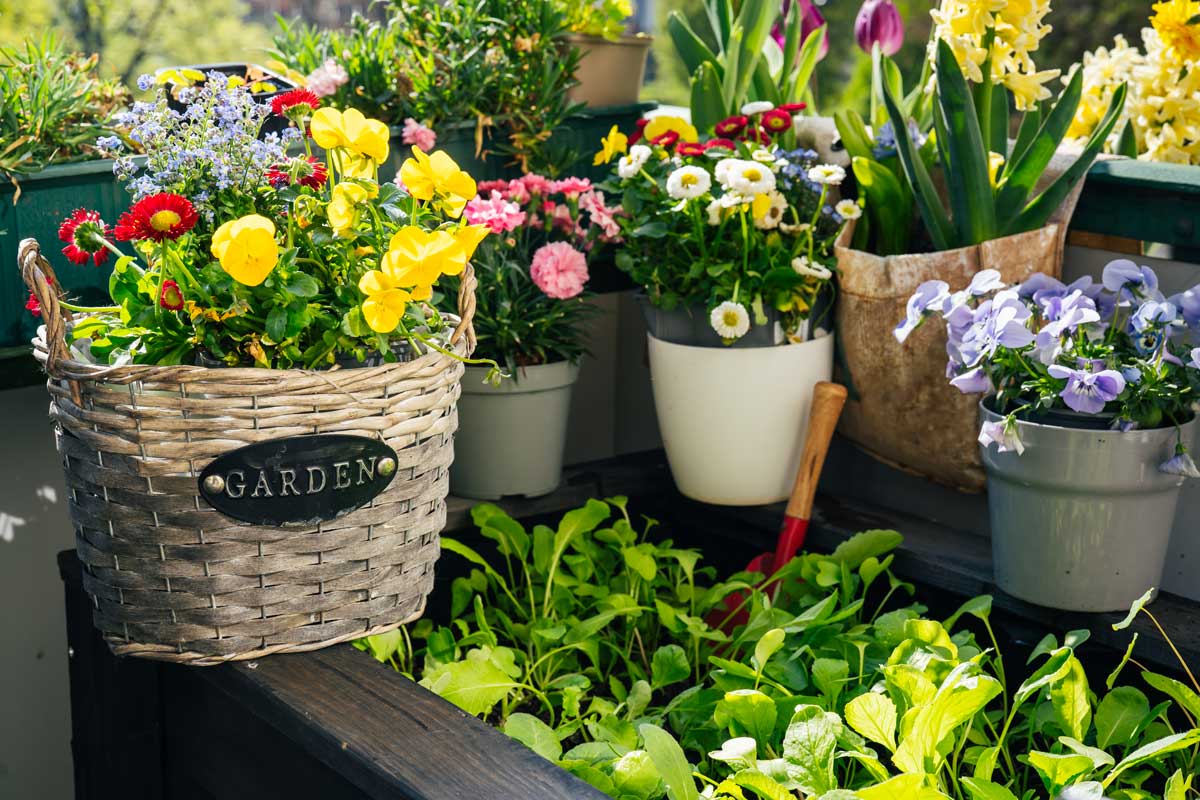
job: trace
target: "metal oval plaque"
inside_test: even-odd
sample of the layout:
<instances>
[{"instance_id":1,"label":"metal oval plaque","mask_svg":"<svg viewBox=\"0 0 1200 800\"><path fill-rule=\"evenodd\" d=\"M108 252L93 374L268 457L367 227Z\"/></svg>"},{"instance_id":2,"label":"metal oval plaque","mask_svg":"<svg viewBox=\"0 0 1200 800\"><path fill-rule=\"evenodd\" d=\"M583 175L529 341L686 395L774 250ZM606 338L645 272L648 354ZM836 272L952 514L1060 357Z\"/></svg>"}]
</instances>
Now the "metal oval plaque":
<instances>
[{"instance_id":1,"label":"metal oval plaque","mask_svg":"<svg viewBox=\"0 0 1200 800\"><path fill-rule=\"evenodd\" d=\"M258 524L314 523L334 519L367 504L388 486L394 477L397 463L395 451L381 441L359 436L340 434L319 434L283 438L247 445L218 457L205 468L199 478L200 495L215 509L235 519Z\"/></svg>"}]
</instances>

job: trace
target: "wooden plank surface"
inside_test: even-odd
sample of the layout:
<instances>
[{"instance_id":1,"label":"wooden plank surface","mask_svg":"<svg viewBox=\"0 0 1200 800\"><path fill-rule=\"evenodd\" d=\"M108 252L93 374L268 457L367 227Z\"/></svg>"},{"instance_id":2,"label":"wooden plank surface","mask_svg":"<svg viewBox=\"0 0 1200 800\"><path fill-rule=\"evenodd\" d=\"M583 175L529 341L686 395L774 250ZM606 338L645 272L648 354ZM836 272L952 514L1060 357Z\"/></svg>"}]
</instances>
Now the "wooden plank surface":
<instances>
[{"instance_id":1,"label":"wooden plank surface","mask_svg":"<svg viewBox=\"0 0 1200 800\"><path fill-rule=\"evenodd\" d=\"M187 679L208 682L288 736L307 754L351 781L365 796L375 798L422 798L426 800L547 800L604 798L601 794L513 740L346 644L307 654L273 656L257 661L189 671Z\"/></svg>"}]
</instances>

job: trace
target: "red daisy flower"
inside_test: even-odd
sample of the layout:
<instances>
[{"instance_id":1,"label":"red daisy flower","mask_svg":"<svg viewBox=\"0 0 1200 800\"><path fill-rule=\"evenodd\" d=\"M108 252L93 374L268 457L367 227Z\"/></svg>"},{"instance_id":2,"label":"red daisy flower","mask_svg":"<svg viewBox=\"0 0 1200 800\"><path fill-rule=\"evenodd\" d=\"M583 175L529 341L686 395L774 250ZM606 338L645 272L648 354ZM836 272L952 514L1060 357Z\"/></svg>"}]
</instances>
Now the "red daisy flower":
<instances>
[{"instance_id":1,"label":"red daisy flower","mask_svg":"<svg viewBox=\"0 0 1200 800\"><path fill-rule=\"evenodd\" d=\"M732 151L736 150L736 145L732 140L725 138L712 138L704 146L706 150L710 149L719 148L726 149Z\"/></svg>"},{"instance_id":2,"label":"red daisy flower","mask_svg":"<svg viewBox=\"0 0 1200 800\"><path fill-rule=\"evenodd\" d=\"M792 125L792 114L780 108L776 108L764 113L761 120L762 127L773 134L779 134L789 129Z\"/></svg>"},{"instance_id":3,"label":"red daisy flower","mask_svg":"<svg viewBox=\"0 0 1200 800\"><path fill-rule=\"evenodd\" d=\"M643 136L643 132L650 120L645 118L636 121L635 126L635 131L628 136L627 143L630 147L640 141Z\"/></svg>"},{"instance_id":4,"label":"red daisy flower","mask_svg":"<svg viewBox=\"0 0 1200 800\"><path fill-rule=\"evenodd\" d=\"M177 311L182 309L184 305L184 299L181 291L176 281L168 279L163 282L160 294L159 303L162 308L173 311Z\"/></svg>"},{"instance_id":5,"label":"red daisy flower","mask_svg":"<svg viewBox=\"0 0 1200 800\"><path fill-rule=\"evenodd\" d=\"M748 123L748 118L743 115L735 115L718 122L714 127L714 131L721 137L735 137L743 131Z\"/></svg>"},{"instance_id":6,"label":"red daisy flower","mask_svg":"<svg viewBox=\"0 0 1200 800\"><path fill-rule=\"evenodd\" d=\"M680 140L680 135L677 131L669 130L651 140L651 144L668 148L676 144Z\"/></svg>"},{"instance_id":7,"label":"red daisy flower","mask_svg":"<svg viewBox=\"0 0 1200 800\"><path fill-rule=\"evenodd\" d=\"M760 128L755 128L746 131L742 137L740 137L742 141L747 141L756 142L765 146L771 144L769 134L764 130Z\"/></svg>"},{"instance_id":8,"label":"red daisy flower","mask_svg":"<svg viewBox=\"0 0 1200 800\"><path fill-rule=\"evenodd\" d=\"M293 184L293 183L315 189L323 187L327 180L327 168L323 162L312 156L292 158L287 164L274 165L267 170L268 181L277 188Z\"/></svg>"},{"instance_id":9,"label":"red daisy flower","mask_svg":"<svg viewBox=\"0 0 1200 800\"><path fill-rule=\"evenodd\" d=\"M797 103L787 103L777 106L777 110L783 111L793 115L807 108L807 104L803 102L799 102Z\"/></svg>"},{"instance_id":10,"label":"red daisy flower","mask_svg":"<svg viewBox=\"0 0 1200 800\"><path fill-rule=\"evenodd\" d=\"M706 146L700 143L686 142L679 142L676 148L676 154L681 157L700 156L705 152Z\"/></svg>"},{"instance_id":11,"label":"red daisy flower","mask_svg":"<svg viewBox=\"0 0 1200 800\"><path fill-rule=\"evenodd\" d=\"M146 197L139 201L120 217L115 229L115 237L122 241L149 239L158 242L168 239L176 239L194 227L198 220L198 214L190 201L180 195L169 193L160 193Z\"/></svg>"},{"instance_id":12,"label":"red daisy flower","mask_svg":"<svg viewBox=\"0 0 1200 800\"><path fill-rule=\"evenodd\" d=\"M61 250L69 261L78 265L83 265L91 258L98 267L107 259L108 252L102 240L108 235L108 227L101 218L98 212L80 208L74 211L59 227L58 236L67 245Z\"/></svg>"},{"instance_id":13,"label":"red daisy flower","mask_svg":"<svg viewBox=\"0 0 1200 800\"><path fill-rule=\"evenodd\" d=\"M297 88L276 97L271 101L272 109L275 114L282 116L291 116L288 111L302 105L307 106L308 110L301 109L302 113L307 114L317 110L320 105L320 97L308 89Z\"/></svg>"},{"instance_id":14,"label":"red daisy flower","mask_svg":"<svg viewBox=\"0 0 1200 800\"><path fill-rule=\"evenodd\" d=\"M41 308L38 300L31 290L28 299L24 307L30 312L33 317L41 317Z\"/></svg>"}]
</instances>

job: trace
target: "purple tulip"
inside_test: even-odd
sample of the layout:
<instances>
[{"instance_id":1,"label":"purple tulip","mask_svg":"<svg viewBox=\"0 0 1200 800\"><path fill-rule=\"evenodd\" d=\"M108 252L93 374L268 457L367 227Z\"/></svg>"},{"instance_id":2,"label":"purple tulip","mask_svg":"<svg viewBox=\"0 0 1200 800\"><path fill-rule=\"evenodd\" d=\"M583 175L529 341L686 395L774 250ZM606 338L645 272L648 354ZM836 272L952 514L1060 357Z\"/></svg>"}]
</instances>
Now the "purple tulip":
<instances>
[{"instance_id":1,"label":"purple tulip","mask_svg":"<svg viewBox=\"0 0 1200 800\"><path fill-rule=\"evenodd\" d=\"M1048 372L1051 376L1060 379L1066 379L1067 383L1059 395L1068 407L1080 413L1095 414L1101 412L1107 403L1115 399L1125 389L1125 380L1121 373L1114 370L1104 370L1096 372L1070 368L1057 364L1049 366Z\"/></svg>"},{"instance_id":2,"label":"purple tulip","mask_svg":"<svg viewBox=\"0 0 1200 800\"><path fill-rule=\"evenodd\" d=\"M855 21L855 36L859 47L865 52L871 54L874 45L878 44L885 55L892 56L901 48L904 38L904 26L900 14L891 0L866 0L860 8Z\"/></svg>"},{"instance_id":3,"label":"purple tulip","mask_svg":"<svg viewBox=\"0 0 1200 800\"><path fill-rule=\"evenodd\" d=\"M815 5L809 0L798 0L802 14L800 42L802 44L812 32L820 28L826 24L823 17ZM772 31L772 36L781 48L786 45L786 37L784 24L787 20L792 0L784 0L780 19L784 22L776 24ZM822 39L818 55L818 60L823 59L829 51L829 36L827 28Z\"/></svg>"},{"instance_id":4,"label":"purple tulip","mask_svg":"<svg viewBox=\"0 0 1200 800\"><path fill-rule=\"evenodd\" d=\"M899 342L903 343L907 338L919 325L929 310L940 311L943 304L949 296L947 283L939 280L933 280L922 283L908 301L906 309L906 317L894 328L894 335Z\"/></svg>"},{"instance_id":5,"label":"purple tulip","mask_svg":"<svg viewBox=\"0 0 1200 800\"><path fill-rule=\"evenodd\" d=\"M978 442L985 448L994 443L998 445L998 452L1016 452L1019 456L1024 452L1024 446L1017 433L1015 422L1007 419L993 422L984 422L981 427Z\"/></svg>"}]
</instances>

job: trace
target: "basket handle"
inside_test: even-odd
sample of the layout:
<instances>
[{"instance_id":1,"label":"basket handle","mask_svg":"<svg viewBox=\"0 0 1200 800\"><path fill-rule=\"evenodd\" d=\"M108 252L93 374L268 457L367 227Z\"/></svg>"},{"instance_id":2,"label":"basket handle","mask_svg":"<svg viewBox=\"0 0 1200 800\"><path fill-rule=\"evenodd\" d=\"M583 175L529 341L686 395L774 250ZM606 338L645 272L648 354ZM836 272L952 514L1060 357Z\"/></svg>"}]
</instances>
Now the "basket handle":
<instances>
[{"instance_id":1,"label":"basket handle","mask_svg":"<svg viewBox=\"0 0 1200 800\"><path fill-rule=\"evenodd\" d=\"M476 295L477 279L472 265L468 262L460 276L457 305L460 322L453 332L450 340L451 344L457 344L465 334L468 356L474 351L476 344L476 335L473 325L473 319L476 309Z\"/></svg>"},{"instance_id":2,"label":"basket handle","mask_svg":"<svg viewBox=\"0 0 1200 800\"><path fill-rule=\"evenodd\" d=\"M46 330L45 341L47 352L45 370L51 377L59 377L57 368L60 361L66 361L71 358L66 343L67 324L72 319L70 311L61 306L62 289L51 266L42 254L37 239L27 238L21 241L18 251L18 262L22 278L40 305L42 318Z\"/></svg>"}]
</instances>

